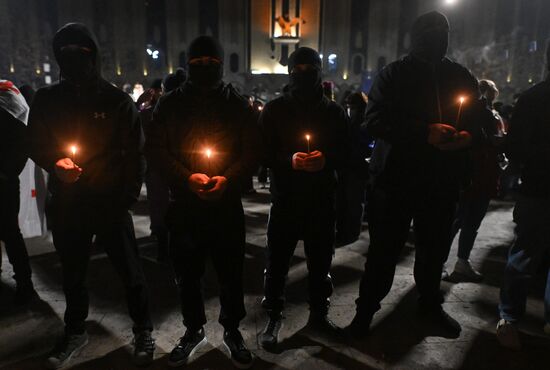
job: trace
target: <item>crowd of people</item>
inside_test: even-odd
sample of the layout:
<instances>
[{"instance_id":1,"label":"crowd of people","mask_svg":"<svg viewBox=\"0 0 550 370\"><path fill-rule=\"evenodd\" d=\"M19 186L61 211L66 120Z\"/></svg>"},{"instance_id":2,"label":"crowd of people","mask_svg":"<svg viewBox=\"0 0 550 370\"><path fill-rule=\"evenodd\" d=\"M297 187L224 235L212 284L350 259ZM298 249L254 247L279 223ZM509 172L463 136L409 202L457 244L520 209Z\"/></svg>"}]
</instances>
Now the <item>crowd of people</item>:
<instances>
[{"instance_id":1,"label":"crowd of people","mask_svg":"<svg viewBox=\"0 0 550 370\"><path fill-rule=\"evenodd\" d=\"M211 259L218 278L223 340L236 367L249 369L254 359L238 328L246 313L242 279L245 248L245 220L241 195L251 188L250 179L260 167L260 182L265 183L269 168L271 203L267 234L263 305L268 318L259 340L265 349L276 348L284 316L286 278L297 243L303 240L308 270L309 325L329 335L360 340L367 336L374 316L391 289L399 257L413 227L415 250L414 278L418 292L418 319L454 338L460 336L461 325L442 309L441 279L479 281L483 278L468 260L490 201L499 194L499 180L508 163L520 169L521 183L514 212L517 236L504 271L497 336L503 347L520 348L517 324L525 310L529 279L546 260L550 245L550 80L542 82L520 96L510 120L501 116L494 105L499 90L491 80L477 80L465 67L448 59L449 23L444 14L433 12L420 16L412 27L410 53L381 70L367 96L359 91L346 97L344 107L331 99L330 87L322 82L322 62L317 50L299 46L288 61L289 80L282 95L264 105L254 104L223 81L224 50L216 39L202 35L189 44L187 70L179 70L156 83L135 102L128 95L101 77L99 45L84 24L67 24L56 33L52 44L62 77L58 83L38 90L29 109L19 89L7 81L0 81L0 124L2 141L0 160L0 235L14 268L18 300L23 303L35 297L28 255L18 226L19 174L28 157L49 173L48 220L62 268L62 285L66 300L65 333L46 359L46 368L61 368L88 342L85 321L88 315L87 271L93 239L100 240L124 285L129 315L134 322L134 363L145 366L152 363L155 349L147 283L140 262L130 209L137 202L143 179L147 185L152 231L158 242L158 261L172 264L178 289L185 332L168 357L169 366L184 366L206 341L206 318L201 283L207 258ZM333 288L330 272L335 247L358 240L364 218L367 222L370 241L354 317L347 328L338 328L328 316ZM445 266L454 236L458 235L458 259L452 272ZM545 331L550 335L550 273L545 296Z\"/></svg>"}]
</instances>

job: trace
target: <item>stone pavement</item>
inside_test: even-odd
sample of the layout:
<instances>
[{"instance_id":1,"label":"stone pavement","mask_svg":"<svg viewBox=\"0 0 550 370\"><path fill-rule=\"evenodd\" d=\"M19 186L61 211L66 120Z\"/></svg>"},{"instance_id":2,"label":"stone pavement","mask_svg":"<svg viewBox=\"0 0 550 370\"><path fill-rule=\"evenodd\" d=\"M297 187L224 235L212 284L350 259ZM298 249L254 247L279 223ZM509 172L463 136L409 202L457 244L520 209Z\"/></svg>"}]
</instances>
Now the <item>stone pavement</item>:
<instances>
[{"instance_id":1,"label":"stone pavement","mask_svg":"<svg viewBox=\"0 0 550 370\"><path fill-rule=\"evenodd\" d=\"M522 324L524 348L520 353L499 348L494 335L496 322L499 287L507 250L513 238L510 203L494 202L480 232L472 260L487 277L482 284L442 283L446 296L445 309L459 321L463 329L461 336L456 340L439 337L424 330L414 318L416 295L412 274L415 249L409 243L401 255L392 292L383 302L383 308L375 318L370 337L364 342L340 342L309 331L305 326L308 314L305 295L307 271L302 246L297 247L288 279L288 303L280 347L276 353L265 352L258 345L257 335L262 330L266 317L260 306L264 263L265 230L269 196L264 190L245 199L248 231L244 279L248 315L241 326L247 343L256 356L255 369L446 369L550 369L550 338L543 333L543 292L545 276L543 271L534 282L527 308L527 316ZM28 241L36 287L42 301L28 308L17 308L12 303L14 289L11 268L4 254L0 287L0 369L24 370L41 368L41 361L62 331L64 300L60 286L60 266L48 237ZM127 317L122 287L102 250L94 250L89 270L89 285L91 300L88 330L91 338L90 343L74 360L71 369L103 369L124 370L134 368L131 362L131 323ZM176 290L168 268L155 262L153 245L148 237L148 219L143 202L138 205L134 218L145 270L150 286L157 344L155 362L149 369L167 369L166 356L183 333ZM332 271L335 286L331 316L338 325L346 326L354 315L354 303L368 245L368 234L365 230L360 241L336 250ZM222 329L217 322L218 308L216 277L209 266L205 279L205 298L209 323L206 328L209 343L187 368L192 369L233 369L221 342ZM450 267L455 263L456 241L451 252Z\"/></svg>"}]
</instances>

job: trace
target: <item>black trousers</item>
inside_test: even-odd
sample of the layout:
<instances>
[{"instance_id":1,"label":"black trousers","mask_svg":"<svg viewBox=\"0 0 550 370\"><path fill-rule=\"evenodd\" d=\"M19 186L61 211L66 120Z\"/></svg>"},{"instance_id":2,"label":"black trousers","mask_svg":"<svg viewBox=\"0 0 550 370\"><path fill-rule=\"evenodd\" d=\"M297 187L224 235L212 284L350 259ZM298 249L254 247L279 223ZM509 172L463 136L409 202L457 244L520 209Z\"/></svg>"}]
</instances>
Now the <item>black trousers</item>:
<instances>
[{"instance_id":1,"label":"black trousers","mask_svg":"<svg viewBox=\"0 0 550 370\"><path fill-rule=\"evenodd\" d=\"M451 229L456 207L456 197L452 194L427 197L421 200L413 195L387 193L379 189L373 191L369 200L367 212L369 223L370 244L367 256L364 273L360 285L359 297L356 301L358 314L372 315L380 309L380 302L389 292L392 285L399 256L408 238L411 222L413 221L416 252L415 256L414 275L421 307L427 308L441 305L443 299L440 290L440 283L443 264L447 257L450 246Z\"/></svg>"},{"instance_id":2,"label":"black trousers","mask_svg":"<svg viewBox=\"0 0 550 370\"><path fill-rule=\"evenodd\" d=\"M199 330L206 322L205 311L201 280L205 272L206 260L210 258L216 273L219 285L219 298L221 307L219 317L220 324L227 330L238 328L240 322L246 315L242 282L245 245L245 231L243 210L239 200L238 204L234 204L227 206L198 208L192 207L186 207L175 203L171 204L168 214L168 223L170 231L170 251L181 301L181 309L184 325L191 330Z\"/></svg>"},{"instance_id":3,"label":"black trousers","mask_svg":"<svg viewBox=\"0 0 550 370\"><path fill-rule=\"evenodd\" d=\"M18 222L18 217L20 206L20 201L19 180L9 184L0 184L0 240L4 242L9 262L12 264L14 272L14 278L18 284L26 284L31 282L31 268L29 263L29 259L24 240L21 233Z\"/></svg>"},{"instance_id":4,"label":"black trousers","mask_svg":"<svg viewBox=\"0 0 550 370\"><path fill-rule=\"evenodd\" d=\"M359 169L349 169L338 173L339 184L336 196L336 209L337 213L336 226L337 244L342 245L350 244L360 237L363 218L365 198L366 176L361 173Z\"/></svg>"},{"instance_id":5,"label":"black trousers","mask_svg":"<svg viewBox=\"0 0 550 370\"><path fill-rule=\"evenodd\" d=\"M309 205L298 202L274 202L271 207L268 226L267 239L267 256L264 285L264 292L265 296L262 304L266 309L274 314L278 314L283 311L285 300L285 286L291 260L298 241L303 239L305 253L307 258L309 299L310 310L323 314L327 314L333 289L330 270L334 250L335 218L334 204L333 200L328 200L309 204Z\"/></svg>"},{"instance_id":6,"label":"black trousers","mask_svg":"<svg viewBox=\"0 0 550 370\"><path fill-rule=\"evenodd\" d=\"M66 309L64 317L66 334L82 334L85 330L85 321L88 315L89 301L86 279L93 236L100 237L106 252L114 267L124 284L128 310L134 324L133 328L134 332L153 329L150 317L149 301L145 278L140 262L132 219L128 211L117 211L109 209L109 205L84 206L80 207L72 204L62 204L54 199L49 213L53 218L52 232L54 245L61 261L63 275L63 288L66 299Z\"/></svg>"}]
</instances>

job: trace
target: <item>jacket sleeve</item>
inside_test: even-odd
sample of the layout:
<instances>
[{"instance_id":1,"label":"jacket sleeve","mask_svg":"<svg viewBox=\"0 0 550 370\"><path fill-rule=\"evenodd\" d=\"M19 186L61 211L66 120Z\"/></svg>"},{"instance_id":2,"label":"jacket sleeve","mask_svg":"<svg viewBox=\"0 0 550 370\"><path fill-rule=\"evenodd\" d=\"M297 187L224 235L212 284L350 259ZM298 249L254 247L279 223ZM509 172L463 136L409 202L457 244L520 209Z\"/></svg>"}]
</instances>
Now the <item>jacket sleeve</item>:
<instances>
[{"instance_id":1,"label":"jacket sleeve","mask_svg":"<svg viewBox=\"0 0 550 370\"><path fill-rule=\"evenodd\" d=\"M426 143L428 135L428 131L426 123L403 113L399 104L397 94L398 87L394 84L396 79L392 71L391 67L386 67L378 76L375 81L369 94L369 100L366 115L366 122L368 130L373 137L382 139L392 144L412 142Z\"/></svg>"},{"instance_id":2,"label":"jacket sleeve","mask_svg":"<svg viewBox=\"0 0 550 370\"><path fill-rule=\"evenodd\" d=\"M533 103L540 104L545 104L542 102L538 102L527 96L521 96L516 105L513 112L510 130L507 137L506 151L511 160L517 163L522 164L533 162L550 163L550 146L546 143L543 145L537 145L537 135L540 135L537 129L537 123L539 119L537 116L537 110Z\"/></svg>"},{"instance_id":3,"label":"jacket sleeve","mask_svg":"<svg viewBox=\"0 0 550 370\"><path fill-rule=\"evenodd\" d=\"M224 175L230 183L242 183L242 179L252 174L258 167L262 155L261 152L261 137L258 125L257 116L251 108L247 108L247 112L240 133L241 150L238 159L225 171Z\"/></svg>"},{"instance_id":4,"label":"jacket sleeve","mask_svg":"<svg viewBox=\"0 0 550 370\"><path fill-rule=\"evenodd\" d=\"M331 144L328 148L326 153L324 153L326 157L326 168L333 170L340 170L349 165L352 156L353 148L351 134L351 127L349 118L343 109L339 108L337 113L334 117L335 122L333 123L335 128L333 134L333 136L330 141Z\"/></svg>"},{"instance_id":5,"label":"jacket sleeve","mask_svg":"<svg viewBox=\"0 0 550 370\"><path fill-rule=\"evenodd\" d=\"M122 206L126 208L130 208L138 200L143 181L145 169L145 162L143 152L144 139L140 116L132 101L128 99L121 105L119 115L120 135L123 165L122 164L124 178Z\"/></svg>"},{"instance_id":6,"label":"jacket sleeve","mask_svg":"<svg viewBox=\"0 0 550 370\"><path fill-rule=\"evenodd\" d=\"M272 111L273 109L273 105L268 103L263 110L259 119L259 126L262 134L263 140L262 139L264 149L263 152L263 163L266 167L273 168L292 169L292 160L293 152L282 147L282 146L278 139L277 127L278 123Z\"/></svg>"},{"instance_id":7,"label":"jacket sleeve","mask_svg":"<svg viewBox=\"0 0 550 370\"><path fill-rule=\"evenodd\" d=\"M149 125L146 133L145 152L148 165L152 168L159 172L162 177L166 179L168 183L186 187L188 183L188 179L193 173L179 161L169 150L169 136L166 116L164 112L166 102L162 98L157 104L153 113L153 118Z\"/></svg>"},{"instance_id":8,"label":"jacket sleeve","mask_svg":"<svg viewBox=\"0 0 550 370\"><path fill-rule=\"evenodd\" d=\"M2 140L1 146L0 169L0 177L6 179L17 178L22 171L26 163L28 157L27 150L27 128L24 123L20 121L3 109L0 108L0 132Z\"/></svg>"},{"instance_id":9,"label":"jacket sleeve","mask_svg":"<svg viewBox=\"0 0 550 370\"><path fill-rule=\"evenodd\" d=\"M52 134L48 126L47 121L44 115L47 102L42 91L38 90L34 99L30 111L28 127L28 145L30 157L36 164L45 170L50 173L53 171L55 164L58 160L67 157L64 153L60 151L59 146Z\"/></svg>"}]
</instances>

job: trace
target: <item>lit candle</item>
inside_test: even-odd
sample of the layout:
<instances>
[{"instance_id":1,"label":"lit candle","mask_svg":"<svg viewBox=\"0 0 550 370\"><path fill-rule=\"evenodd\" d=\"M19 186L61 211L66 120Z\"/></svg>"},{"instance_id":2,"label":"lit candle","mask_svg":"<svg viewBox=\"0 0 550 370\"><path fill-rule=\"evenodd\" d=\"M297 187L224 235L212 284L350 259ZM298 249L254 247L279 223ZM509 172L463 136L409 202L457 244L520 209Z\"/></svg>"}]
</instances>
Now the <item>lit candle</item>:
<instances>
[{"instance_id":1,"label":"lit candle","mask_svg":"<svg viewBox=\"0 0 550 370\"><path fill-rule=\"evenodd\" d=\"M76 159L77 147L74 145L73 144L70 148L71 154L71 159L74 165L76 165Z\"/></svg>"},{"instance_id":2,"label":"lit candle","mask_svg":"<svg viewBox=\"0 0 550 370\"><path fill-rule=\"evenodd\" d=\"M456 121L456 129L459 130L460 126L460 119L463 105L466 100L466 97L462 96L460 96L458 100L459 100L459 106Z\"/></svg>"},{"instance_id":3,"label":"lit candle","mask_svg":"<svg viewBox=\"0 0 550 370\"><path fill-rule=\"evenodd\" d=\"M306 134L305 136L307 143L307 154L310 154L310 138L311 138L309 134Z\"/></svg>"},{"instance_id":4,"label":"lit candle","mask_svg":"<svg viewBox=\"0 0 550 370\"><path fill-rule=\"evenodd\" d=\"M210 176L211 176L210 171L211 173L211 160L212 154L213 154L211 149L210 148L206 148L204 153L206 157L207 163L207 175Z\"/></svg>"}]
</instances>

